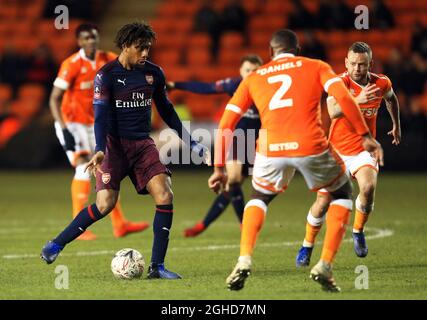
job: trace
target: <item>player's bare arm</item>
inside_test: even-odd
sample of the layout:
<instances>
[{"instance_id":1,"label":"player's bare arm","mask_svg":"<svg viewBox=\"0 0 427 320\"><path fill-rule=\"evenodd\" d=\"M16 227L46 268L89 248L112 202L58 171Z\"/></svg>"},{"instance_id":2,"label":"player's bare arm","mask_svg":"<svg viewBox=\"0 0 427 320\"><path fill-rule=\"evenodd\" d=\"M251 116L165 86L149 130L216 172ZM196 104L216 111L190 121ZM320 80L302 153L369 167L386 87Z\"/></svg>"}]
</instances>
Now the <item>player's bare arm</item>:
<instances>
[{"instance_id":1,"label":"player's bare arm","mask_svg":"<svg viewBox=\"0 0 427 320\"><path fill-rule=\"evenodd\" d=\"M61 112L61 105L65 90L55 86L54 85L49 100L49 104L52 116L62 129L65 142L65 146L66 150L75 151L75 140L73 136L67 128Z\"/></svg>"},{"instance_id":2,"label":"player's bare arm","mask_svg":"<svg viewBox=\"0 0 427 320\"><path fill-rule=\"evenodd\" d=\"M341 108L334 97L333 96L329 96L326 100L327 104L328 113L331 119L335 119L343 116L342 110Z\"/></svg>"},{"instance_id":3,"label":"player's bare arm","mask_svg":"<svg viewBox=\"0 0 427 320\"><path fill-rule=\"evenodd\" d=\"M62 116L61 109L61 105L65 90L55 86L53 86L49 101L49 105L51 113L54 119L54 120L58 122L62 129L65 129L66 127L65 123Z\"/></svg>"},{"instance_id":4,"label":"player's bare arm","mask_svg":"<svg viewBox=\"0 0 427 320\"><path fill-rule=\"evenodd\" d=\"M401 136L400 115L400 111L398 99L396 95L391 88L390 90L384 97L384 101L385 99L386 106L391 118L393 126L391 132L390 130L387 134L392 136L393 140L392 139L392 144L397 145L399 145L401 141Z\"/></svg>"}]
</instances>

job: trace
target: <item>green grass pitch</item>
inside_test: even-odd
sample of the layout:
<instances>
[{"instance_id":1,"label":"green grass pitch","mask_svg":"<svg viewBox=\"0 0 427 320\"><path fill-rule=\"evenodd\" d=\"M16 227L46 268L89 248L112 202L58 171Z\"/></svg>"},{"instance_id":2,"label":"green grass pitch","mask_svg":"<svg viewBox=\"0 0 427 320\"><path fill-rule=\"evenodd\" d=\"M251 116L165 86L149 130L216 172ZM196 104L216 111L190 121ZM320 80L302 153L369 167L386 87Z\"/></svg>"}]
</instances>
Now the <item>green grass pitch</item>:
<instances>
[{"instance_id":1,"label":"green grass pitch","mask_svg":"<svg viewBox=\"0 0 427 320\"><path fill-rule=\"evenodd\" d=\"M309 279L309 269L296 269L294 263L296 253L304 236L306 214L316 194L308 191L302 178L297 176L286 193L280 196L270 205L265 224L257 243L254 256L254 267L244 289L238 292L227 291L224 280L232 270L239 253L239 227L231 207L204 233L196 238L187 239L182 236L183 229L202 218L215 195L207 189L207 181L210 171L176 171L173 177L174 203L175 213L166 265L183 276L183 280L176 281L146 280L144 275L142 279L129 281L115 279L109 269L113 253L122 248L129 247L140 250L148 263L151 254L152 230L119 239L113 238L110 218L104 219L90 228L99 236L97 240L88 242L76 241L68 245L54 264L48 266L38 258L41 247L69 223L71 206L69 194L72 170L64 171L20 172L0 172L0 299L258 299L427 299L427 251L426 238L427 222L426 187L427 175L380 174L374 213L368 223L367 235L374 238L368 239L369 255L363 260L354 255L348 227L346 238L336 259L334 275L343 293L336 294L324 293L316 283ZM152 221L154 210L153 202L149 196L138 196L128 179L122 183L121 200L127 219ZM55 289L56 268L60 265L67 266L69 274L69 289ZM354 272L358 265L367 266L369 274L369 289L355 289L355 280L360 275ZM319 258L321 245L317 245L312 258L312 265ZM250 182L245 182L245 196L250 193ZM323 240L323 231L317 239Z\"/></svg>"}]
</instances>

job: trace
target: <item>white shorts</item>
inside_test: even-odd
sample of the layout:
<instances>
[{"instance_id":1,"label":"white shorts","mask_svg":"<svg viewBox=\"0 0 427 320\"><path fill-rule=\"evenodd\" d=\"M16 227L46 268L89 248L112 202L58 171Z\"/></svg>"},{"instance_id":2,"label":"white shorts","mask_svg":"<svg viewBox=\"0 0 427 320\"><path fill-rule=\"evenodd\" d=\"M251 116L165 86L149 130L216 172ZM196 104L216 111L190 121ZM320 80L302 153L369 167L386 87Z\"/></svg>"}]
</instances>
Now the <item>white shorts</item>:
<instances>
[{"instance_id":1,"label":"white shorts","mask_svg":"<svg viewBox=\"0 0 427 320\"><path fill-rule=\"evenodd\" d=\"M78 156L84 155L88 155L90 156L94 153L96 142L95 143L94 126L92 125L87 125L79 123L66 123L67 128L73 136L75 140L75 151L66 151L67 156L72 166L76 166L75 162ZM59 123L55 122L55 129L58 140L65 150L65 142L62 130Z\"/></svg>"},{"instance_id":2,"label":"white shorts","mask_svg":"<svg viewBox=\"0 0 427 320\"><path fill-rule=\"evenodd\" d=\"M340 156L343 160L346 167L346 169L349 175L354 178L355 174L363 167L367 166L372 168L378 172L379 171L379 167L377 162L375 158L372 157L370 153L366 151L363 151L358 154L353 156L348 156L340 155ZM320 189L319 192L323 193L327 193L327 189Z\"/></svg>"},{"instance_id":3,"label":"white shorts","mask_svg":"<svg viewBox=\"0 0 427 320\"><path fill-rule=\"evenodd\" d=\"M316 191L322 188L333 191L338 189L348 181L348 177L345 173L345 168L343 162L334 151L328 149L322 153L314 156L298 157L268 157L257 153L255 159L252 181L254 189L265 194L275 194L285 190L293 177L297 169L303 176L309 189Z\"/></svg>"}]
</instances>

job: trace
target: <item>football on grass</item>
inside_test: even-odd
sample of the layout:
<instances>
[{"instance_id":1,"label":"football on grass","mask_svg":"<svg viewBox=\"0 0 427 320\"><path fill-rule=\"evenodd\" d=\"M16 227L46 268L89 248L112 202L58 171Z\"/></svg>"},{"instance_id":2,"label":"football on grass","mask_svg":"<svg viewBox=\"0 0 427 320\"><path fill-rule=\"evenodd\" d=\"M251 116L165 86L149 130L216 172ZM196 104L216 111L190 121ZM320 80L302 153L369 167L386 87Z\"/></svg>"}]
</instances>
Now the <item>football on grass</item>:
<instances>
[{"instance_id":1,"label":"football on grass","mask_svg":"<svg viewBox=\"0 0 427 320\"><path fill-rule=\"evenodd\" d=\"M125 248L118 251L114 256L111 262L111 269L115 277L121 279L132 279L141 277L145 268L145 261L143 255L138 251L134 249L129 248Z\"/></svg>"}]
</instances>

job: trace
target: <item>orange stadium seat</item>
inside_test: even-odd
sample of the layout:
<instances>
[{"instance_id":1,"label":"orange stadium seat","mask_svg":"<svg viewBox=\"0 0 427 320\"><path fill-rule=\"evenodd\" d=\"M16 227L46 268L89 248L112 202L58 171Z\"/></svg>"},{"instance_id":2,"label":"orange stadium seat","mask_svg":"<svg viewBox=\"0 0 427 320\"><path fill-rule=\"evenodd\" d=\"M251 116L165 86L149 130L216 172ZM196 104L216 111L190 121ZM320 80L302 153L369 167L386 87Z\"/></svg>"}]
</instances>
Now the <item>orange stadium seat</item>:
<instances>
[{"instance_id":1,"label":"orange stadium seat","mask_svg":"<svg viewBox=\"0 0 427 320\"><path fill-rule=\"evenodd\" d=\"M20 9L17 3L11 2L7 5L3 5L5 4L0 5L0 19L14 19L18 18Z\"/></svg>"},{"instance_id":2,"label":"orange stadium seat","mask_svg":"<svg viewBox=\"0 0 427 320\"><path fill-rule=\"evenodd\" d=\"M21 9L21 13L25 18L26 19L35 19L41 16L43 12L44 6L44 0L34 0L30 2L32 3L28 3L22 8Z\"/></svg>"},{"instance_id":3,"label":"orange stadium seat","mask_svg":"<svg viewBox=\"0 0 427 320\"><path fill-rule=\"evenodd\" d=\"M8 36L11 30L13 25L10 21L1 19L0 22L0 37L3 36Z\"/></svg>"},{"instance_id":4,"label":"orange stadium seat","mask_svg":"<svg viewBox=\"0 0 427 320\"><path fill-rule=\"evenodd\" d=\"M209 47L211 43L211 39L209 35L205 33L193 33L189 36L188 43L188 48L191 49L205 48Z\"/></svg>"},{"instance_id":5,"label":"orange stadium seat","mask_svg":"<svg viewBox=\"0 0 427 320\"><path fill-rule=\"evenodd\" d=\"M38 103L42 102L45 97L46 94L43 86L42 85L34 84L25 84L21 86L20 86L18 90L18 99L24 101L32 100L37 103Z\"/></svg>"},{"instance_id":6,"label":"orange stadium seat","mask_svg":"<svg viewBox=\"0 0 427 320\"><path fill-rule=\"evenodd\" d=\"M223 49L231 50L235 50L243 47L244 43L244 39L241 33L237 32L228 32L224 34L223 34L220 41L220 47Z\"/></svg>"},{"instance_id":7,"label":"orange stadium seat","mask_svg":"<svg viewBox=\"0 0 427 320\"><path fill-rule=\"evenodd\" d=\"M305 8L311 12L312 13L316 14L318 10L319 5L319 1L307 0L303 0L302 2ZM358 0L359 2L361 1L359 0Z\"/></svg>"},{"instance_id":8,"label":"orange stadium seat","mask_svg":"<svg viewBox=\"0 0 427 320\"><path fill-rule=\"evenodd\" d=\"M400 12L399 15L396 15L395 18L396 21L398 26L405 27L409 27L413 25L422 15L417 12Z\"/></svg>"},{"instance_id":9,"label":"orange stadium seat","mask_svg":"<svg viewBox=\"0 0 427 320\"><path fill-rule=\"evenodd\" d=\"M167 80L174 81L187 81L192 78L192 74L191 70L187 67L172 66L168 66L164 68L165 75Z\"/></svg>"},{"instance_id":10,"label":"orange stadium seat","mask_svg":"<svg viewBox=\"0 0 427 320\"><path fill-rule=\"evenodd\" d=\"M200 48L189 49L187 52L187 61L190 65L198 67L201 66L209 65L210 64L212 59L211 57L211 53L208 48L204 47L200 47Z\"/></svg>"},{"instance_id":11,"label":"orange stadium seat","mask_svg":"<svg viewBox=\"0 0 427 320\"><path fill-rule=\"evenodd\" d=\"M190 21L192 21L192 19L199 8L200 6L199 1L195 0L193 1L189 0L191 1L181 1L183 2L176 1L178 5L179 2L180 10L180 11L183 17L185 17Z\"/></svg>"},{"instance_id":12,"label":"orange stadium seat","mask_svg":"<svg viewBox=\"0 0 427 320\"><path fill-rule=\"evenodd\" d=\"M56 29L54 25L54 20L52 19L46 19L39 21L37 28L37 33L40 38L48 40L54 38L59 38L60 36L59 30Z\"/></svg>"},{"instance_id":13,"label":"orange stadium seat","mask_svg":"<svg viewBox=\"0 0 427 320\"><path fill-rule=\"evenodd\" d=\"M164 17L168 17L173 18L177 16L182 16L183 14L183 10L181 10L182 6L179 2L169 1L165 1L167 2L164 2L158 7L157 12L158 16Z\"/></svg>"},{"instance_id":14,"label":"orange stadium seat","mask_svg":"<svg viewBox=\"0 0 427 320\"><path fill-rule=\"evenodd\" d=\"M22 123L28 123L33 117L36 113L40 111L41 104L39 102L32 100L16 100L11 103L10 108L10 113L19 118Z\"/></svg>"},{"instance_id":15,"label":"orange stadium seat","mask_svg":"<svg viewBox=\"0 0 427 320\"><path fill-rule=\"evenodd\" d=\"M11 31L11 34L16 35L23 37L30 37L30 36L34 31L34 27L32 22L31 21L23 20L25 21L19 20L15 20L17 21L11 22L13 26L10 31Z\"/></svg>"},{"instance_id":16,"label":"orange stadium seat","mask_svg":"<svg viewBox=\"0 0 427 320\"><path fill-rule=\"evenodd\" d=\"M183 49L186 45L186 41L187 35L184 33L174 33L166 32L162 34L159 33L158 40L156 40L156 43L152 50L179 50Z\"/></svg>"},{"instance_id":17,"label":"orange stadium seat","mask_svg":"<svg viewBox=\"0 0 427 320\"><path fill-rule=\"evenodd\" d=\"M293 10L293 6L291 1L273 0L268 0L270 1L265 1L264 10L264 14L269 15L273 14L274 15L282 14L283 16L287 15Z\"/></svg>"},{"instance_id":18,"label":"orange stadium seat","mask_svg":"<svg viewBox=\"0 0 427 320\"><path fill-rule=\"evenodd\" d=\"M9 117L4 120L4 121L0 122L0 149L4 147L13 136L22 128L23 124L18 118L14 117Z\"/></svg>"},{"instance_id":19,"label":"orange stadium seat","mask_svg":"<svg viewBox=\"0 0 427 320\"><path fill-rule=\"evenodd\" d=\"M267 31L261 30L263 31L257 31L253 33L251 33L250 39L251 45L258 47L267 46L268 46L271 37L271 33Z\"/></svg>"},{"instance_id":20,"label":"orange stadium seat","mask_svg":"<svg viewBox=\"0 0 427 320\"><path fill-rule=\"evenodd\" d=\"M243 55L244 50L229 50L221 49L220 53L219 51L218 62L219 64L225 66L231 66L231 67L235 66L239 66L240 60Z\"/></svg>"},{"instance_id":21,"label":"orange stadium seat","mask_svg":"<svg viewBox=\"0 0 427 320\"><path fill-rule=\"evenodd\" d=\"M166 17L158 17L158 18L152 21L150 21L150 24L155 32L163 35L168 32L172 30L174 26L170 19Z\"/></svg>"},{"instance_id":22,"label":"orange stadium seat","mask_svg":"<svg viewBox=\"0 0 427 320\"><path fill-rule=\"evenodd\" d=\"M199 119L210 120L217 110L218 106L218 98L214 96L209 96L209 97L192 94L190 94L185 98L185 102L193 117Z\"/></svg>"},{"instance_id":23,"label":"orange stadium seat","mask_svg":"<svg viewBox=\"0 0 427 320\"><path fill-rule=\"evenodd\" d=\"M382 61L385 61L388 57L390 53L391 49L392 48L388 45L378 45L376 46L372 46L373 54L374 59Z\"/></svg>"},{"instance_id":24,"label":"orange stadium seat","mask_svg":"<svg viewBox=\"0 0 427 320\"><path fill-rule=\"evenodd\" d=\"M249 28L250 34L254 34L253 33L262 31L269 32L271 37L272 33L286 26L287 24L287 20L285 16L283 15L261 15L252 18L249 23Z\"/></svg>"},{"instance_id":25,"label":"orange stadium seat","mask_svg":"<svg viewBox=\"0 0 427 320\"><path fill-rule=\"evenodd\" d=\"M181 56L180 52L177 50L161 50L163 51L158 51L155 55L153 59L153 62L163 67L169 66L173 66L179 64Z\"/></svg>"},{"instance_id":26,"label":"orange stadium seat","mask_svg":"<svg viewBox=\"0 0 427 320\"><path fill-rule=\"evenodd\" d=\"M173 32L179 34L183 33L187 33L191 31L193 26L193 20L190 18L192 17L184 17L180 18L177 18L173 20Z\"/></svg>"},{"instance_id":27,"label":"orange stadium seat","mask_svg":"<svg viewBox=\"0 0 427 320\"><path fill-rule=\"evenodd\" d=\"M218 68L210 66L201 67L199 68L195 68L193 71L194 78L199 81L208 82L213 82L227 77L220 73L224 66L223 64L219 63L222 67L218 69Z\"/></svg>"},{"instance_id":28,"label":"orange stadium seat","mask_svg":"<svg viewBox=\"0 0 427 320\"><path fill-rule=\"evenodd\" d=\"M348 50L348 46L346 45L339 45L341 46L334 47L328 52L328 56L331 61L334 61L339 60L344 61L344 59L347 55Z\"/></svg>"},{"instance_id":29,"label":"orange stadium seat","mask_svg":"<svg viewBox=\"0 0 427 320\"><path fill-rule=\"evenodd\" d=\"M39 45L40 44L40 40L36 37L16 36L11 40L16 50L22 54L27 54L31 52L36 49Z\"/></svg>"},{"instance_id":30,"label":"orange stadium seat","mask_svg":"<svg viewBox=\"0 0 427 320\"><path fill-rule=\"evenodd\" d=\"M242 2L243 6L250 16L253 16L261 11L263 7L263 1L259 0L247 0Z\"/></svg>"}]
</instances>

